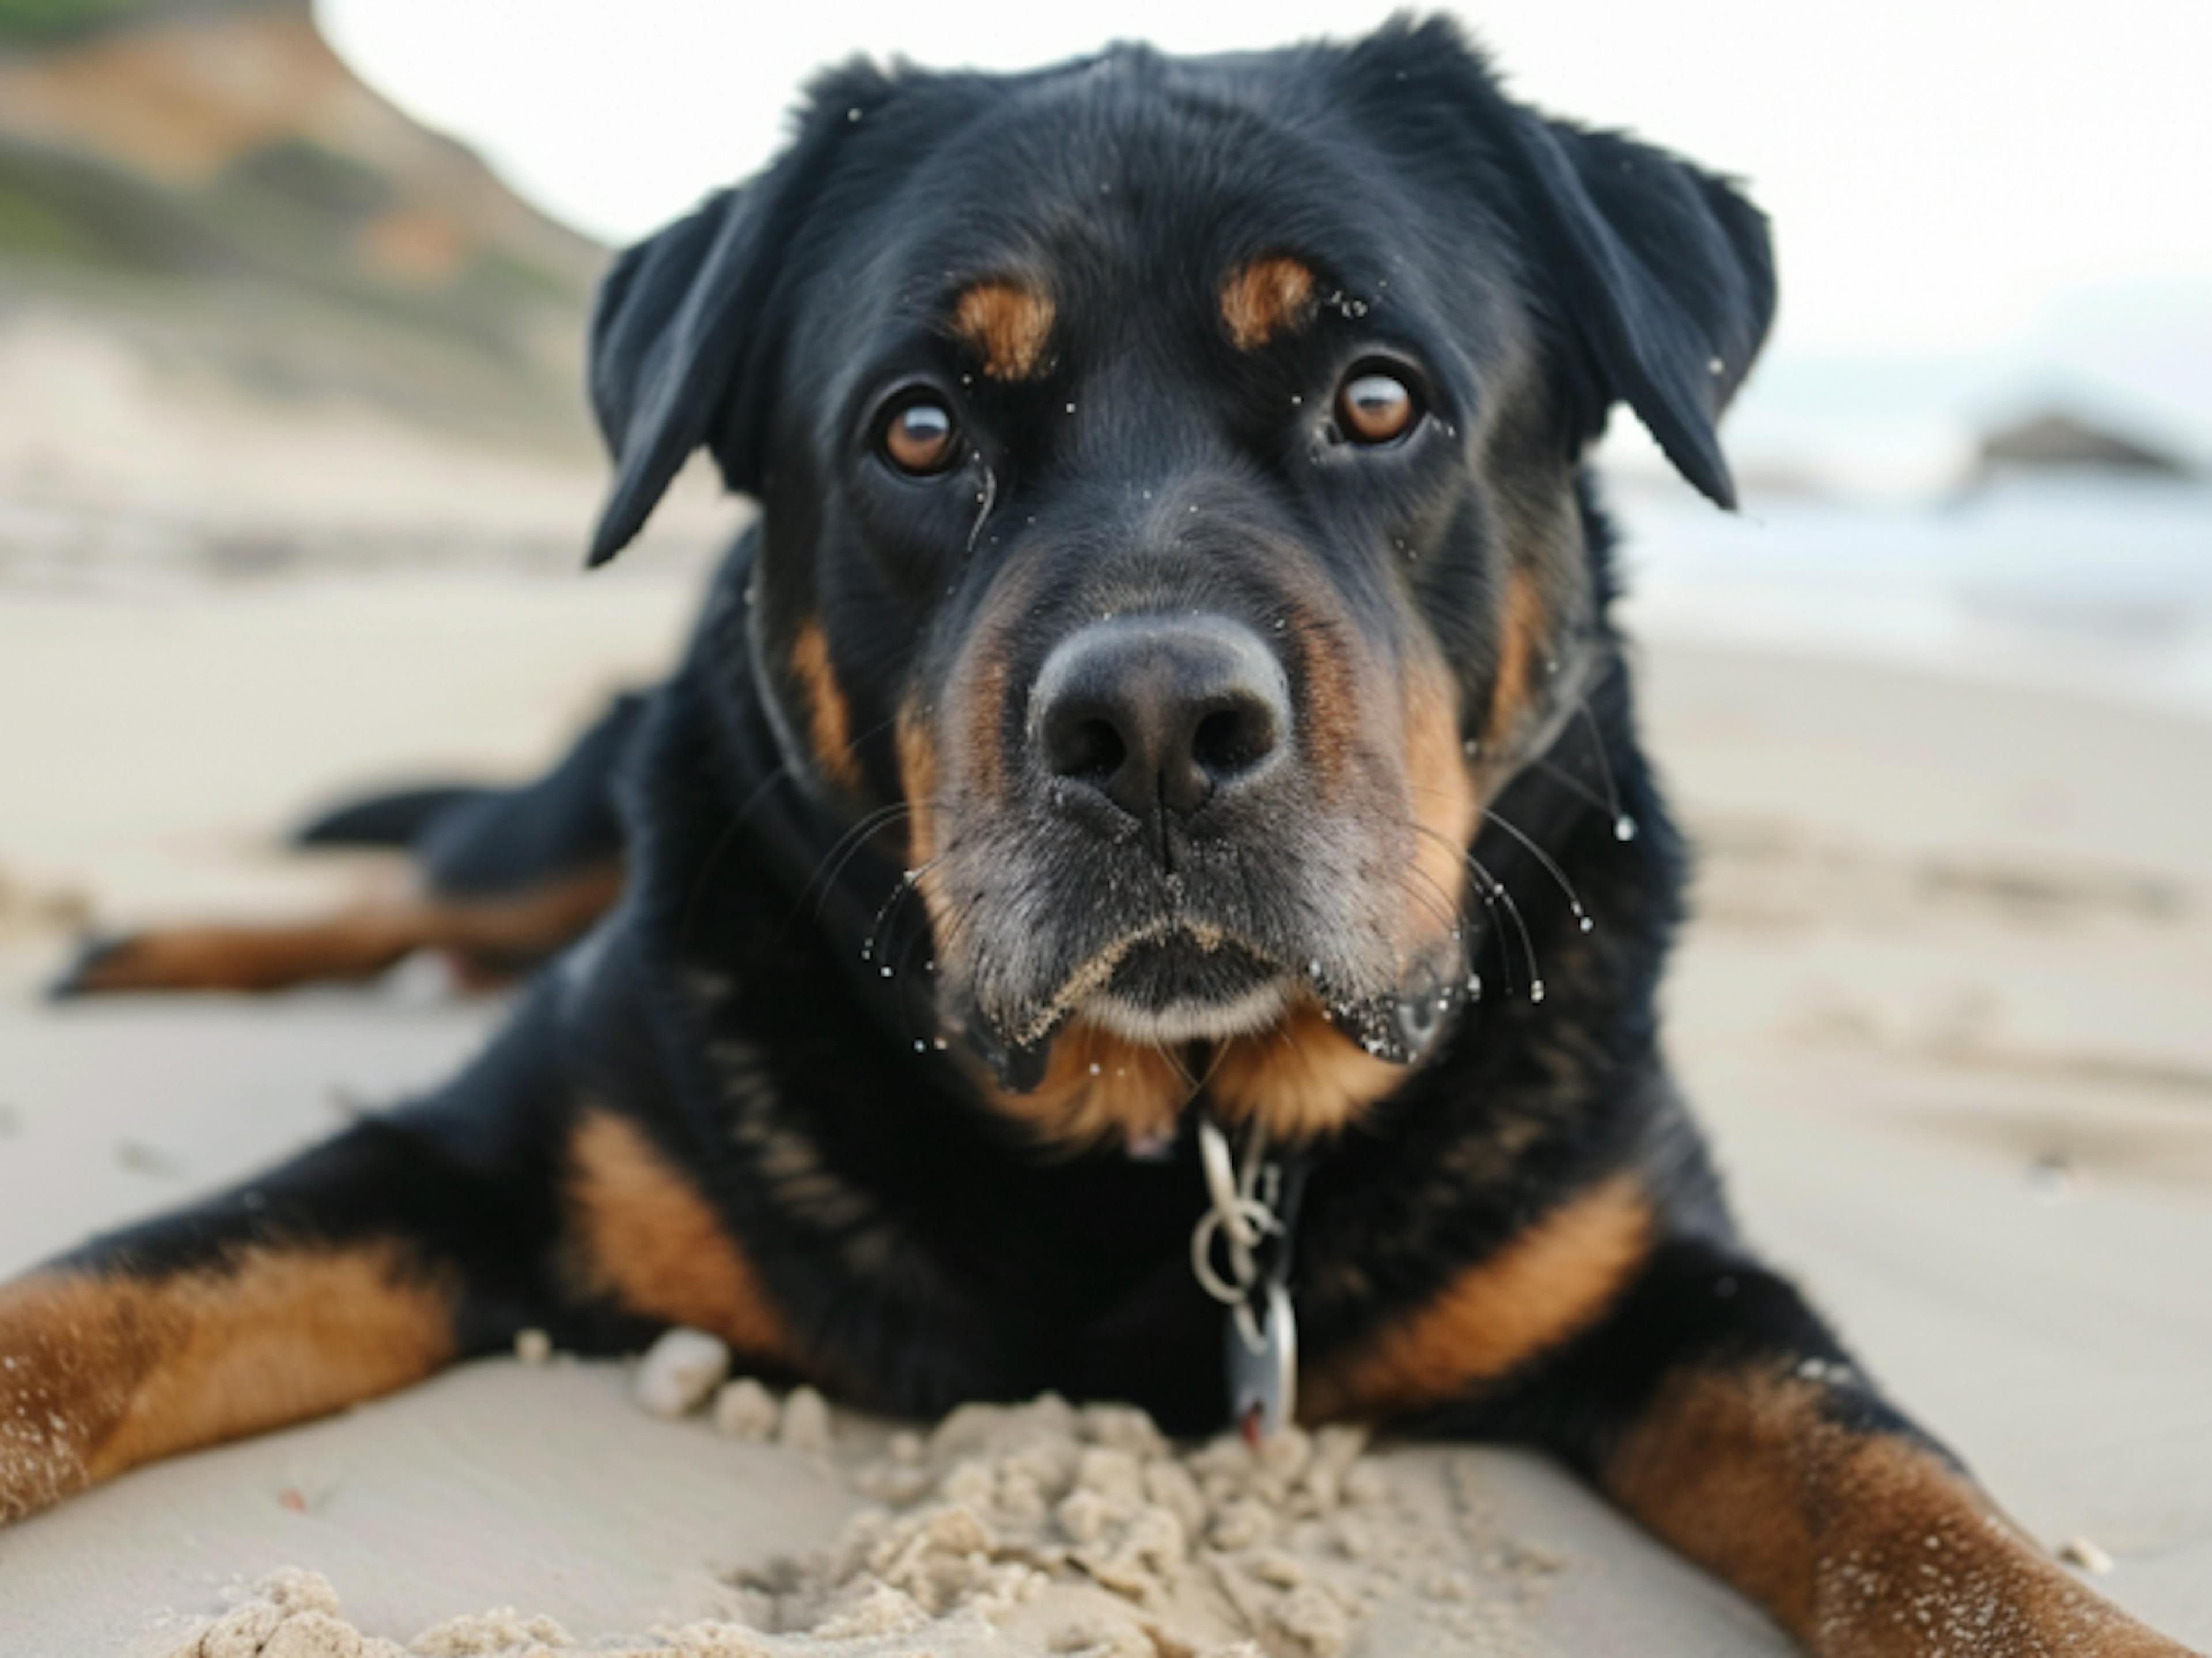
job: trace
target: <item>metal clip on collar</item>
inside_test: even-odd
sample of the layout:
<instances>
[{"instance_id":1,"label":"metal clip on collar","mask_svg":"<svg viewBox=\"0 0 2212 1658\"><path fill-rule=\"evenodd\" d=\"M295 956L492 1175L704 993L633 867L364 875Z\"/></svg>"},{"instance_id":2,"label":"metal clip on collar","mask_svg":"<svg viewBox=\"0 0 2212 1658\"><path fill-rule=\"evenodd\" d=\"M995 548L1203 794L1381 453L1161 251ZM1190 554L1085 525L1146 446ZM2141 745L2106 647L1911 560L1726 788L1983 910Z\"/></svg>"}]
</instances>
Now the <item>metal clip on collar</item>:
<instances>
[{"instance_id":1,"label":"metal clip on collar","mask_svg":"<svg viewBox=\"0 0 2212 1658\"><path fill-rule=\"evenodd\" d=\"M1209 1203L1192 1230L1190 1263L1201 1288L1230 1310L1224 1323L1224 1363L1232 1416L1250 1442L1278 1431L1295 1418L1297 1359L1296 1326L1288 1285L1292 1227L1303 1183L1303 1164L1267 1157L1264 1132L1255 1125L1249 1133L1241 1168L1223 1131L1209 1113L1198 1120L1198 1137Z\"/></svg>"}]
</instances>

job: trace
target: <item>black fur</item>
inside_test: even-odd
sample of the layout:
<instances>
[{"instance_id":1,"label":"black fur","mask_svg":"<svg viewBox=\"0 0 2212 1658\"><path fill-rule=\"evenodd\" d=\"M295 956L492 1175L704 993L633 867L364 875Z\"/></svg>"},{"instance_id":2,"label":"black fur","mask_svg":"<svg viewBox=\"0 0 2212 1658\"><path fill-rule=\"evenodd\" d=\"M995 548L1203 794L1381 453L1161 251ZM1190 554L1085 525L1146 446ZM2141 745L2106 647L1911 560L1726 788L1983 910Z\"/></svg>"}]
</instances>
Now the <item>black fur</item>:
<instances>
[{"instance_id":1,"label":"black fur","mask_svg":"<svg viewBox=\"0 0 2212 1658\"><path fill-rule=\"evenodd\" d=\"M421 827L435 875L478 889L541 871L532 816L550 793L586 819L621 760L621 833L631 875L621 908L538 989L493 1054L434 1096L205 1210L113 1241L135 1269L202 1258L234 1232L316 1240L398 1230L467 1282L469 1345L492 1350L533 1322L586 1347L634 1340L635 1322L556 1293L551 1158L583 1102L628 1114L702 1184L821 1371L858 1402L910 1413L1045 1388L1133 1399L1184 1430L1220 1419L1219 1312L1191 1280L1185 1246L1200 1195L1188 1124L1164 1160L1042 1150L982 1098L955 1044L941 1049L920 903L880 919L898 869L809 773L769 644L801 608L821 609L857 706L866 779L894 799L896 774L879 710L972 621L980 576L945 580L931 535L963 543L973 504L915 502L905 546L871 546L877 525L823 476L856 464L838 433L875 343L915 355L916 293L894 273L1018 234L1039 192L1096 190L1084 169L1121 143L1123 187L1146 191L1101 260L1160 272L1166 327L1212 299L1176 290L1175 261L1192 239L1343 250L1328 278L1376 295L1376 330L1431 357L1440 404L1474 422L1516 303L1545 361L1528 420L1567 490L1587 609L1556 642L1589 717L1553 711L1494 807L1556 859L1598 926L1586 934L1518 836L1486 824L1471 849L1517 898L1522 924L1473 905L1468 961L1489 988L1396 1093L1315 1156L1297 1259L1305 1353L1325 1363L1607 1173L1641 1169L1670 1233L1734 1248L1717 1184L1660 1066L1654 998L1680 908L1685 854L1638 745L1630 676L1603 613L1613 587L1609 532L1574 464L1615 398L1630 401L1701 489L1729 497L1711 423L1754 353L1772 305L1762 222L1725 186L1649 148L1545 122L1510 104L1449 30L1429 24L1334 47L1180 64L1125 48L1091 63L1016 78L839 71L822 81L784 158L618 262L593 319L592 393L618 471L592 557L618 550L695 445L769 507L717 577L685 662L641 710L617 709L546 786L470 797ZM1340 574L1363 630L1432 626L1477 710L1493 688L1498 527L1486 501L1447 473L1379 486L1413 497L1429 544L1410 580L1416 619L1380 596L1396 570ZM1146 403L1070 460L1005 435L1000 511L1026 461L1042 499L1100 486L1073 471L1162 465ZM1200 451L1239 484L1296 464L1255 434L1261 413L1214 341L1198 339L1199 373L1259 455ZM962 144L1006 143L1008 128L1061 135L1025 184L994 175L978 199ZM963 217L943 251L946 213L994 200L1001 225ZM1350 504L1341 548L1388 497ZM330 1201L349 1173L364 1187L410 1191ZM1323 326L1308 353L1350 355Z\"/></svg>"}]
</instances>

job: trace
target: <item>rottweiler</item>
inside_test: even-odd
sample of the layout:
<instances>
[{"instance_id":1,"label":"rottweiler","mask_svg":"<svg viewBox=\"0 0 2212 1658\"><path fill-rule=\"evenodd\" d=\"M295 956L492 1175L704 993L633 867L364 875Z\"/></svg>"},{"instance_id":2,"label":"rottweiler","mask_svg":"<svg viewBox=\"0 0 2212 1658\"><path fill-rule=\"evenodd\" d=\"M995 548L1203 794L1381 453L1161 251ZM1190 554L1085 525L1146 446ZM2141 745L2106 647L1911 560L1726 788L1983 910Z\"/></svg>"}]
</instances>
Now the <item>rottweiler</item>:
<instances>
[{"instance_id":1,"label":"rottweiler","mask_svg":"<svg viewBox=\"0 0 2212 1658\"><path fill-rule=\"evenodd\" d=\"M1353 43L1182 60L1133 46L1026 75L842 67L817 80L780 159L618 259L592 319L588 379L615 474L589 558L613 557L697 449L760 511L721 566L673 677L611 712L551 780L520 793L434 791L363 805L322 837L415 840L432 876L422 903L296 934L155 935L94 951L69 987L279 981L372 969L426 944L505 971L553 952L489 1049L456 1079L187 1211L100 1237L0 1291L0 1516L21 1516L149 1459L337 1409L543 1329L565 1349L616 1354L683 1324L866 1409L910 1417L1044 1391L1136 1401L1175 1430L1346 1418L1542 1447L1820 1655L2182 1653L2066 1574L1882 1394L1799 1292L1747 1248L1659 1050L1655 993L1683 905L1686 851L1638 744L1607 525L1584 460L1617 403L1632 410L1690 485L1734 505L1715 424L1759 353L1776 301L1768 225L1734 185L1643 143L1522 106L1451 25L1403 21Z\"/></svg>"}]
</instances>

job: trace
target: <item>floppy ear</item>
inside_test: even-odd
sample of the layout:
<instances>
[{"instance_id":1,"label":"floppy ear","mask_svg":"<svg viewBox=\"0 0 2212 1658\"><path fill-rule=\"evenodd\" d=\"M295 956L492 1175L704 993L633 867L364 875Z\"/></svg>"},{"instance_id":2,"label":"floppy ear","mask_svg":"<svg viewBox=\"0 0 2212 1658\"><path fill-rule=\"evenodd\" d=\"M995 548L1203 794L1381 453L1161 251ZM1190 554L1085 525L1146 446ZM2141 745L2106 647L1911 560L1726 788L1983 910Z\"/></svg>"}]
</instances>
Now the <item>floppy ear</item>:
<instances>
[{"instance_id":1,"label":"floppy ear","mask_svg":"<svg viewBox=\"0 0 2212 1658\"><path fill-rule=\"evenodd\" d=\"M676 474L696 449L710 442L732 489L757 491L763 437L757 416L763 395L772 380L775 341L763 324L787 268L783 256L856 118L849 112L871 108L889 88L883 76L856 64L817 83L796 139L766 171L743 186L711 195L693 214L623 253L602 283L591 321L588 362L589 389L595 416L615 463L615 477L587 556L592 567L606 562L636 536Z\"/></svg>"},{"instance_id":2,"label":"floppy ear","mask_svg":"<svg viewBox=\"0 0 2212 1658\"><path fill-rule=\"evenodd\" d=\"M1583 437L1595 436L1613 401L1627 401L1681 475L1717 505L1733 509L1736 493L1715 430L1718 417L1760 349L1774 313L1776 278L1766 218L1729 184L1650 146L1611 133L1592 132L1512 106L1507 118L1530 185L1528 209L1563 302L1564 319L1586 359L1594 406L1585 411Z\"/></svg>"}]
</instances>

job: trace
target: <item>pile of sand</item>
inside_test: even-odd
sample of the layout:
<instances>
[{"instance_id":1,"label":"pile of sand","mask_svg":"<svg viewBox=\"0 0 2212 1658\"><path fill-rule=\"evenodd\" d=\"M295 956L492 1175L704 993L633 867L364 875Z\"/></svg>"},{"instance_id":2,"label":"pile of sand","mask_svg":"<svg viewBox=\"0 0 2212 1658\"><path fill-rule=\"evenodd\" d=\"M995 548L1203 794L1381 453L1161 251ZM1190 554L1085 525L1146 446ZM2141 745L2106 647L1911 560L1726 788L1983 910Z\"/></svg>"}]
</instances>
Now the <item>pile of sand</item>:
<instances>
[{"instance_id":1,"label":"pile of sand","mask_svg":"<svg viewBox=\"0 0 2212 1658\"><path fill-rule=\"evenodd\" d=\"M665 1414L714 1402L708 1418L719 1432L768 1443L831 1470L871 1501L829 1552L744 1565L726 1574L731 1616L612 1644L580 1645L557 1623L505 1610L442 1622L405 1645L364 1635L346 1620L330 1583L310 1571L281 1573L173 1649L170 1658L462 1658L462 1655L675 1654L697 1658L841 1658L925 1653L945 1658L1045 1653L1076 1658L1340 1658L1385 1597L1410 1595L1436 1642L1455 1651L1498 1655L1522 1650L1516 1608L1558 1565L1523 1549L1493 1552L1497 1582L1484 1587L1448 1565L1430 1524L1406 1507L1357 1428L1289 1430L1256 1449L1230 1436L1198 1446L1168 1441L1141 1410L1043 1397L1023 1406L965 1406L923 1434L831 1412L811 1388L781 1398L749 1378L720 1384L706 1339L679 1332L674 1348L651 1355L639 1373L641 1402ZM670 1370L684 1369L688 1387L667 1392Z\"/></svg>"}]
</instances>

